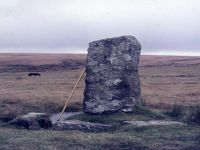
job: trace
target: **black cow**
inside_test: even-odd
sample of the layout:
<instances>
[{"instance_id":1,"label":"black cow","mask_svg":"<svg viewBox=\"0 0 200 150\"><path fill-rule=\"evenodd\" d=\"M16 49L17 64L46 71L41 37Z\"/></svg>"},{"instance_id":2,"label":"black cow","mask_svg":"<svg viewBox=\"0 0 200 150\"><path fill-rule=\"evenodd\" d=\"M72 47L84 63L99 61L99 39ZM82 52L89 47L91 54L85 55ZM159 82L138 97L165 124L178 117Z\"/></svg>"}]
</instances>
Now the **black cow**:
<instances>
[{"instance_id":1,"label":"black cow","mask_svg":"<svg viewBox=\"0 0 200 150\"><path fill-rule=\"evenodd\" d=\"M41 74L39 73L31 72L33 73L29 73L28 76L41 76Z\"/></svg>"}]
</instances>

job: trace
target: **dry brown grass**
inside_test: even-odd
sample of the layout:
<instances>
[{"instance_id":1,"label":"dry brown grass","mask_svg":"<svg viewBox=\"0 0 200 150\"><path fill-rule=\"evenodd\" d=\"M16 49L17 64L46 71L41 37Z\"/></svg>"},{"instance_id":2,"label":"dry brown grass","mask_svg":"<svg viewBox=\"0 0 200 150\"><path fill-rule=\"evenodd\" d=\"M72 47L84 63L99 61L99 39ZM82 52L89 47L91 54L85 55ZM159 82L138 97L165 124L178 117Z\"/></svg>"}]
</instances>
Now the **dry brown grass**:
<instances>
[{"instance_id":1,"label":"dry brown grass","mask_svg":"<svg viewBox=\"0 0 200 150\"><path fill-rule=\"evenodd\" d=\"M147 105L162 108L166 108L170 105L176 103L181 103L187 105L195 105L200 103L200 97L199 99L200 93L200 57L194 57L162 56L142 56L140 67L141 65L140 71L142 87L142 92L143 96L146 101Z\"/></svg>"},{"instance_id":2,"label":"dry brown grass","mask_svg":"<svg viewBox=\"0 0 200 150\"><path fill-rule=\"evenodd\" d=\"M9 120L18 115L33 111L42 112L60 112L65 101L65 97L68 96L84 65L80 64L74 68L74 63L69 63L63 66L62 62L67 60L73 62L81 62L85 60L85 55L71 55L67 54L63 55L50 54L0 54L0 126L1 124L1 119L5 119ZM76 131L51 131L47 130L31 131L14 129L12 128L0 127L0 149L35 149L100 149L152 149L199 149L199 126L191 124L185 126L175 126L151 127L137 128L127 125L120 127L114 132L92 133ZM141 83L142 87L142 93L147 105L156 108L166 108L175 103L181 103L187 105L191 105L200 103L199 97L200 93L200 57L178 57L156 56L142 56L140 66ZM103 116L85 118L93 121L98 120L116 124L123 119L129 120L134 119L138 120L151 119L155 117L163 117L160 112L152 113L145 109L138 114L115 114L107 117ZM83 97L84 84L84 80L82 80L67 110L81 109ZM34 68L39 69L42 77L27 77L28 73L34 70ZM199 107L194 116L199 116Z\"/></svg>"},{"instance_id":3,"label":"dry brown grass","mask_svg":"<svg viewBox=\"0 0 200 150\"><path fill-rule=\"evenodd\" d=\"M12 65L32 65L36 66L48 64L48 65L55 64L60 64L63 60L78 61L84 61L86 57L85 55L64 54L0 54L0 113L10 110L16 111L20 109L22 110L19 112L34 111L45 111L49 112L60 111L75 82L84 66L83 64L80 64L79 68L71 71L70 66L66 66L63 68L59 68L55 70L48 69L41 71L42 77L28 77L29 70L17 70L16 66L10 67ZM189 105L200 103L200 70L200 57L183 57L161 56L142 56L140 65L140 69L142 92L143 97L147 105L148 106L156 108L168 108L171 104L178 103L182 103ZM83 98L84 84L84 80L82 80L76 91L70 104L71 107L78 106L73 104L79 104L78 107L80 108ZM8 100L12 101L11 104L6 104L2 102Z\"/></svg>"}]
</instances>

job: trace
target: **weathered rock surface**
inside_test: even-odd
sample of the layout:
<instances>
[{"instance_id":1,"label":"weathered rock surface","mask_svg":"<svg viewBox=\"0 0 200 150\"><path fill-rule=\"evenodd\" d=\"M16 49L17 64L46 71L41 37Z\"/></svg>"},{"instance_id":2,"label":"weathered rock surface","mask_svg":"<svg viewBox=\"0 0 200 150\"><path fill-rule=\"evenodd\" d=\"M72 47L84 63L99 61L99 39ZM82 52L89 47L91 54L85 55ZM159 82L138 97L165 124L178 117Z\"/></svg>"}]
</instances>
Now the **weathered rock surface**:
<instances>
[{"instance_id":1,"label":"weathered rock surface","mask_svg":"<svg viewBox=\"0 0 200 150\"><path fill-rule=\"evenodd\" d=\"M85 81L86 85L84 94L83 111L89 113L109 113L119 111L129 112L132 111L135 104L141 105L141 96L140 83L138 71L138 65L140 56L140 52L141 48L140 44L136 38L132 36L123 36L121 37L113 38L96 41L89 43L88 53L87 57L86 66L86 79Z\"/></svg>"},{"instance_id":2,"label":"weathered rock surface","mask_svg":"<svg viewBox=\"0 0 200 150\"><path fill-rule=\"evenodd\" d=\"M172 121L157 120L153 120L149 121L124 121L125 124L130 124L134 125L138 127L149 126L156 126L171 125L186 125L186 124L182 122Z\"/></svg>"},{"instance_id":3,"label":"weathered rock surface","mask_svg":"<svg viewBox=\"0 0 200 150\"><path fill-rule=\"evenodd\" d=\"M58 122L53 126L54 130L75 130L88 131L97 132L104 131L108 131L112 129L112 125L111 125L96 123L87 122L78 120L67 120L65 121Z\"/></svg>"},{"instance_id":4,"label":"weathered rock surface","mask_svg":"<svg viewBox=\"0 0 200 150\"><path fill-rule=\"evenodd\" d=\"M70 117L80 114L84 113L82 112L65 112L64 114L63 112L62 118L61 116L60 121L63 121ZM52 124L55 124L59 118L60 117L60 113L55 113L57 114L52 114L50 118L52 122Z\"/></svg>"},{"instance_id":5,"label":"weathered rock surface","mask_svg":"<svg viewBox=\"0 0 200 150\"><path fill-rule=\"evenodd\" d=\"M22 127L24 128L36 130L42 128L48 128L52 126L52 123L50 119L50 115L45 113L37 113L31 112L33 113L29 113L25 115L21 116L15 118L9 122L8 123L8 124L13 125L17 127Z\"/></svg>"}]
</instances>

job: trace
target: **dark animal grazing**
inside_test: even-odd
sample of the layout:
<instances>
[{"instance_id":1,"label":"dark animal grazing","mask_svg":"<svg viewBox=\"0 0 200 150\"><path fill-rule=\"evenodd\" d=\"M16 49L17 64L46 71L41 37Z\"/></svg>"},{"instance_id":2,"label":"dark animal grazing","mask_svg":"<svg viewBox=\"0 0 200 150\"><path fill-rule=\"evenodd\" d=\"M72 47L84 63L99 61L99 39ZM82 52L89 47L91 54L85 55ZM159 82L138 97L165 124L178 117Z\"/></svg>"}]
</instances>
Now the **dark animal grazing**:
<instances>
[{"instance_id":1,"label":"dark animal grazing","mask_svg":"<svg viewBox=\"0 0 200 150\"><path fill-rule=\"evenodd\" d=\"M41 76L41 74L39 73L29 73L28 76Z\"/></svg>"}]
</instances>

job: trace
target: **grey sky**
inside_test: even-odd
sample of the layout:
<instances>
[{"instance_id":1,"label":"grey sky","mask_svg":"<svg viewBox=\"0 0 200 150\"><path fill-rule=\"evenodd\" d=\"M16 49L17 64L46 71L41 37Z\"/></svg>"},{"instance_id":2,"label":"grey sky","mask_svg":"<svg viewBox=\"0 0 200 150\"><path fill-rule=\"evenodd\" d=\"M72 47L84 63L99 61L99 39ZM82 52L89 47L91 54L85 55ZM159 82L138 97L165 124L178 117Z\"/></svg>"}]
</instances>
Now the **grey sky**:
<instances>
[{"instance_id":1,"label":"grey sky","mask_svg":"<svg viewBox=\"0 0 200 150\"><path fill-rule=\"evenodd\" d=\"M71 52L86 52L88 46L88 42L99 39L124 35L133 35L141 42L143 49L143 53L147 54L151 53L156 54L181 54L196 55L200 55L200 0L0 0L0 52Z\"/></svg>"}]
</instances>

